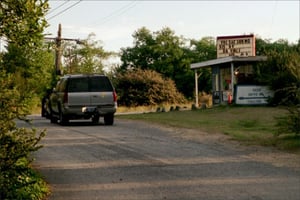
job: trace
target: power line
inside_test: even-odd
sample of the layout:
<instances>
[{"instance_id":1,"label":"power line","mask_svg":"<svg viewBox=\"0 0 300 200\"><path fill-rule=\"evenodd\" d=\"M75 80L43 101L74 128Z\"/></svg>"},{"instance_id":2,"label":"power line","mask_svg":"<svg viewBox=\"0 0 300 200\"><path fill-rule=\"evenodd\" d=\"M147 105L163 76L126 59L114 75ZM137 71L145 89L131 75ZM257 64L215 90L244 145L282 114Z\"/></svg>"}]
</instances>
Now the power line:
<instances>
[{"instance_id":1,"label":"power line","mask_svg":"<svg viewBox=\"0 0 300 200\"><path fill-rule=\"evenodd\" d=\"M54 18L54 17L58 17L57 16L62 14L73 7L80 3L82 0L78 0L80 1L76 2L70 6L60 12L55 15L50 17L47 19L48 21Z\"/></svg>"},{"instance_id":2,"label":"power line","mask_svg":"<svg viewBox=\"0 0 300 200\"><path fill-rule=\"evenodd\" d=\"M48 13L46 14L51 14L52 13L56 10L60 8L69 2L71 1L69 0L64 1L62 4L61 4L55 8L54 9L50 9L52 10Z\"/></svg>"},{"instance_id":3,"label":"power line","mask_svg":"<svg viewBox=\"0 0 300 200\"><path fill-rule=\"evenodd\" d=\"M104 17L99 20L98 20L91 24L93 25L96 25L103 24L109 21L115 17L117 17L123 14L135 6L139 2L136 0L135 1L131 1L131 2L112 12L106 16Z\"/></svg>"}]
</instances>

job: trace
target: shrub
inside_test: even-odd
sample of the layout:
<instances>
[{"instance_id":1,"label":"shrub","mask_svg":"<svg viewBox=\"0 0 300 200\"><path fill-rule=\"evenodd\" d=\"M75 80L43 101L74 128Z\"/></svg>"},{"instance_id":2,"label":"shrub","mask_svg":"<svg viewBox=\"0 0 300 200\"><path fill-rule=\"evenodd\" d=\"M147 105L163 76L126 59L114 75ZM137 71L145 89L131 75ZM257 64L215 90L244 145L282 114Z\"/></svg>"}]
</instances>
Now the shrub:
<instances>
[{"instance_id":1,"label":"shrub","mask_svg":"<svg viewBox=\"0 0 300 200\"><path fill-rule=\"evenodd\" d=\"M0 199L40 199L47 194L47 188L45 183L37 173L33 171L30 165L32 161L29 157L31 152L38 150L41 146L37 144L45 134L45 131L41 131L38 135L35 129L17 128L14 120L18 118L25 120L25 116L29 109L26 103L28 100L26 96L20 94L14 83L14 76L8 75L4 72L0 74L0 153Z\"/></svg>"},{"instance_id":2,"label":"shrub","mask_svg":"<svg viewBox=\"0 0 300 200\"><path fill-rule=\"evenodd\" d=\"M300 61L300 57L299 53L289 53L290 57L285 64L287 73L289 73L290 81L285 87L275 90L275 94L277 93L281 94L281 99L279 102L282 106L283 104L288 112L289 113L285 116L277 119L277 124L278 130L276 135L289 134L293 134L300 135L300 70L299 65ZM299 51L300 53L300 48Z\"/></svg>"},{"instance_id":3,"label":"shrub","mask_svg":"<svg viewBox=\"0 0 300 200\"><path fill-rule=\"evenodd\" d=\"M277 118L277 125L278 129L276 135L289 134L293 134L300 135L300 106L291 106L293 107L288 107L287 110L289 111L288 114L282 117Z\"/></svg>"},{"instance_id":4,"label":"shrub","mask_svg":"<svg viewBox=\"0 0 300 200\"><path fill-rule=\"evenodd\" d=\"M116 78L117 80L115 85L119 96L119 104L127 106L140 106L157 105L165 103L173 104L174 103L185 103L185 99L183 95L179 93L173 80L166 78L165 80L160 73L151 70L147 70L135 69L133 70L129 70L123 74L118 74Z\"/></svg>"}]
</instances>

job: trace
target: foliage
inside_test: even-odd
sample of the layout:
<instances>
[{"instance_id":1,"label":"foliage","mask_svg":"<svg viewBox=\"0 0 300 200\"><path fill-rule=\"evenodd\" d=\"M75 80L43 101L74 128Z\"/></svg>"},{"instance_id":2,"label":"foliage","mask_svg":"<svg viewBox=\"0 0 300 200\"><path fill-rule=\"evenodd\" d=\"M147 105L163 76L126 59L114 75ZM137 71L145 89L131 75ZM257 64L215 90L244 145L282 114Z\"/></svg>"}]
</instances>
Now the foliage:
<instances>
[{"instance_id":1,"label":"foliage","mask_svg":"<svg viewBox=\"0 0 300 200\"><path fill-rule=\"evenodd\" d=\"M0 98L0 125L1 123L0 132L0 172L1 170L0 179L0 199L41 199L40 196L46 195L47 191L45 187L45 183L34 173L30 167L31 160L29 158L30 153L42 147L37 144L46 133L43 131L37 134L35 129L30 130L22 128L17 128L14 119L18 118L21 119L25 119L25 117L28 112L27 102L31 99L22 99L26 98L13 83L15 82L13 75L7 75L4 70L0 72L0 89L1 93Z\"/></svg>"},{"instance_id":2,"label":"foliage","mask_svg":"<svg viewBox=\"0 0 300 200\"><path fill-rule=\"evenodd\" d=\"M43 31L47 24L44 14L49 10L49 6L47 0L1 0L0 5L0 37L5 37L9 42L14 43L19 46L26 46L31 47L35 46L42 40L43 36Z\"/></svg>"},{"instance_id":3,"label":"foliage","mask_svg":"<svg viewBox=\"0 0 300 200\"><path fill-rule=\"evenodd\" d=\"M193 39L190 42L190 46L191 52L189 53L193 55L189 57L193 58L192 59L192 62L200 62L209 60L214 59L216 59L217 52L216 51L216 45L215 38L211 37L203 37L200 41Z\"/></svg>"},{"instance_id":4,"label":"foliage","mask_svg":"<svg viewBox=\"0 0 300 200\"><path fill-rule=\"evenodd\" d=\"M276 135L288 134L292 133L298 135L299 135L300 131L300 112L299 108L300 104L300 39L297 44L289 44L286 40L281 40L271 43L267 41L259 40L259 52L263 53L268 56L268 61L260 65L256 69L256 73L258 78L258 82L268 84L275 92L274 97L270 103L274 105L283 105L289 113L284 116L277 118L277 125L278 129Z\"/></svg>"},{"instance_id":5,"label":"foliage","mask_svg":"<svg viewBox=\"0 0 300 200\"><path fill-rule=\"evenodd\" d=\"M26 95L35 95L42 96L43 91L49 86L53 76L52 72L53 54L44 46L42 46L43 42L43 29L48 26L44 15L49 10L49 6L47 0L3 0L0 4L0 37L3 37L7 42L6 50L1 56L0 70L6 70L6 73L14 74L16 78L15 84L17 84L19 89Z\"/></svg>"},{"instance_id":6,"label":"foliage","mask_svg":"<svg viewBox=\"0 0 300 200\"><path fill-rule=\"evenodd\" d=\"M38 93L42 91L48 77L51 76L48 72L50 54L45 54L41 51L42 47L43 30L47 25L44 14L48 9L48 4L46 0L2 0L0 3L0 37L4 38L7 42L6 51L1 53L0 74L0 158L0 199L41 199L47 194L47 188L45 183L37 173L33 171L30 165L32 161L28 155L41 147L37 144L45 134L45 130L37 134L36 129L30 129L18 128L15 123L15 119L25 120L30 111L30 106L32 98Z\"/></svg>"},{"instance_id":7,"label":"foliage","mask_svg":"<svg viewBox=\"0 0 300 200\"><path fill-rule=\"evenodd\" d=\"M299 65L300 61L300 43L296 44L290 44L284 40L279 40L273 43L267 40L257 39L257 53L260 55L264 55L268 57L268 60L257 65L254 70L256 79L258 83L268 85L276 92L275 97L273 100L273 104L278 104L283 103L281 99L287 96L285 92L287 92L286 88L296 83L299 78L296 71Z\"/></svg>"},{"instance_id":8,"label":"foliage","mask_svg":"<svg viewBox=\"0 0 300 200\"><path fill-rule=\"evenodd\" d=\"M275 118L277 119L277 123L276 125L278 128L277 132L274 134L277 135L277 136L285 134L291 134L300 135L300 106L292 106L285 108L288 110L288 114L287 114L284 116Z\"/></svg>"},{"instance_id":9,"label":"foliage","mask_svg":"<svg viewBox=\"0 0 300 200\"><path fill-rule=\"evenodd\" d=\"M113 55L113 53L104 51L100 41L94 41L93 37L96 35L92 34L89 34L88 38L85 40L81 40L78 45L77 43L75 44L68 42L65 44L64 51L64 59L66 64L65 67L65 72L69 74L80 73L100 73L100 74L104 73L104 65L103 61L112 55Z\"/></svg>"},{"instance_id":10,"label":"foliage","mask_svg":"<svg viewBox=\"0 0 300 200\"><path fill-rule=\"evenodd\" d=\"M214 59L216 59L217 52L216 51L216 45L215 38L211 37L203 37L203 38L199 40L195 40L195 39L190 40L190 45L188 49L186 50L188 55L187 57L191 59L191 63L195 63L209 60ZM212 83L211 77L212 79L211 73L211 69L209 68L204 68L202 69L198 69L198 73L200 76L198 80L198 90L203 91L207 93L211 92L212 86L211 81ZM194 76L194 72L191 71L193 70L189 70L193 73Z\"/></svg>"},{"instance_id":11,"label":"foliage","mask_svg":"<svg viewBox=\"0 0 300 200\"><path fill-rule=\"evenodd\" d=\"M19 47L13 44L9 44L7 48L7 52L4 53L2 61L2 64L0 64L0 69L7 71L5 73L14 74L15 78L15 82L14 83L24 95L33 97L36 96L41 97L47 88L51 87L51 82L54 78L54 68L53 63L54 57L51 51L44 46L41 46L34 49L32 47L29 51L27 48Z\"/></svg>"},{"instance_id":12,"label":"foliage","mask_svg":"<svg viewBox=\"0 0 300 200\"><path fill-rule=\"evenodd\" d=\"M119 97L119 104L122 105L129 106L152 105L157 105L165 103L173 104L171 103L181 103L185 102L184 96L178 92L173 81L167 78L164 79L160 74L152 70L133 69L135 70L128 70L126 73L117 75L117 81L116 86Z\"/></svg>"},{"instance_id":13,"label":"foliage","mask_svg":"<svg viewBox=\"0 0 300 200\"><path fill-rule=\"evenodd\" d=\"M279 93L284 94L280 103L287 106L286 107L288 113L287 115L280 118L278 118L278 124L277 122L278 129L278 133L277 131L276 135L289 134L293 134L300 135L300 51L296 52L298 53L292 52L290 58L288 63L287 61L287 70L290 75L289 84L288 84L283 88L275 92L277 93L274 94L281 92ZM299 39L299 43L300 45L300 41Z\"/></svg>"},{"instance_id":14,"label":"foliage","mask_svg":"<svg viewBox=\"0 0 300 200\"><path fill-rule=\"evenodd\" d=\"M121 48L121 58L122 64L120 67L119 71L125 71L132 68L148 69L153 70L161 74L165 77L170 78L175 82L177 89L187 97L193 97L194 85L194 72L190 68L190 64L194 62L198 62L212 58L216 56L214 43L211 37L204 38L199 41L195 40L191 40L188 46L188 40L182 37L176 36L174 32L169 28L166 27L159 31L151 33L147 28L143 27L133 34L134 42L134 47ZM203 70L203 75L199 80L199 84L200 88L208 92L211 86L210 79L210 75L208 70Z\"/></svg>"}]
</instances>

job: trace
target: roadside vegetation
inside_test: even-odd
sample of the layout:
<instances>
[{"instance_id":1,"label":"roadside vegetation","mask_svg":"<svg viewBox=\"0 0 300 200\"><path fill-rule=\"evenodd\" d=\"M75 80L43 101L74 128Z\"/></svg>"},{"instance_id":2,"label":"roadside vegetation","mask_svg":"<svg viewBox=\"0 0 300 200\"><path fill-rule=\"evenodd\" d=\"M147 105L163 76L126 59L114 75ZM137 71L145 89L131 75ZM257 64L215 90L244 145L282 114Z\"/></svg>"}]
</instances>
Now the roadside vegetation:
<instances>
[{"instance_id":1,"label":"roadside vegetation","mask_svg":"<svg viewBox=\"0 0 300 200\"><path fill-rule=\"evenodd\" d=\"M48 65L43 61L48 58L49 54L43 48L41 42L43 38L42 32L47 23L44 19L44 14L48 8L48 4L41 0L20 1L12 0L2 0L0 4L0 37L7 41L6 50L0 53L0 152L0 200L13 199L17 200L26 199L43 199L50 192L41 175L32 168L31 164L33 160L29 155L41 147L38 143L45 134L45 130L39 132L34 129L28 129L17 127L15 123L16 119L27 121L26 117L30 112L33 98L37 97L38 93L42 92L43 88L51 75L46 73Z\"/></svg>"}]
</instances>

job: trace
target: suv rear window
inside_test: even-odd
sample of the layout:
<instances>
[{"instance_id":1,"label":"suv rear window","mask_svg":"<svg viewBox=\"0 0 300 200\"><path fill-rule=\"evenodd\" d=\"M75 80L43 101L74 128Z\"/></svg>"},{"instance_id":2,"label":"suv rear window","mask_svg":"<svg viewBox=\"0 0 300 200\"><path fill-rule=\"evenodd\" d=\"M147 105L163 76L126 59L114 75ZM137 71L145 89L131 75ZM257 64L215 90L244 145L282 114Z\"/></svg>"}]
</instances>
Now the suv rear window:
<instances>
[{"instance_id":1,"label":"suv rear window","mask_svg":"<svg viewBox=\"0 0 300 200\"><path fill-rule=\"evenodd\" d=\"M108 78L104 76L102 77L90 77L90 91L93 92L102 92L113 91L112 85L111 84Z\"/></svg>"},{"instance_id":2,"label":"suv rear window","mask_svg":"<svg viewBox=\"0 0 300 200\"><path fill-rule=\"evenodd\" d=\"M70 78L68 84L68 92L100 92L113 91L112 85L111 84L108 78L104 76L99 76L97 77L86 77Z\"/></svg>"},{"instance_id":3,"label":"suv rear window","mask_svg":"<svg viewBox=\"0 0 300 200\"><path fill-rule=\"evenodd\" d=\"M68 92L89 92L88 78L86 77L82 77L78 78L71 78L69 79L68 88Z\"/></svg>"}]
</instances>

